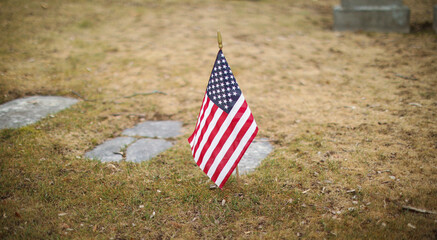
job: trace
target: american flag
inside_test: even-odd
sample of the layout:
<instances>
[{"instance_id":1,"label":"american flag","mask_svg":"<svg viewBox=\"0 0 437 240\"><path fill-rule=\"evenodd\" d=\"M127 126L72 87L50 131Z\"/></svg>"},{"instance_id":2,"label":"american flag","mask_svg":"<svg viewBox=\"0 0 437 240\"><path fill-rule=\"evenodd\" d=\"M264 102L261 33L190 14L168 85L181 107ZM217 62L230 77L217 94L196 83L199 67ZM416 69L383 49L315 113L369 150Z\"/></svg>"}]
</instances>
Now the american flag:
<instances>
[{"instance_id":1,"label":"american flag","mask_svg":"<svg viewBox=\"0 0 437 240\"><path fill-rule=\"evenodd\" d=\"M188 139L194 159L198 165L216 185L222 188L238 164L240 160L255 137L258 131L257 125L247 103L223 54L222 50L219 50L214 65L207 87L194 132Z\"/></svg>"}]
</instances>

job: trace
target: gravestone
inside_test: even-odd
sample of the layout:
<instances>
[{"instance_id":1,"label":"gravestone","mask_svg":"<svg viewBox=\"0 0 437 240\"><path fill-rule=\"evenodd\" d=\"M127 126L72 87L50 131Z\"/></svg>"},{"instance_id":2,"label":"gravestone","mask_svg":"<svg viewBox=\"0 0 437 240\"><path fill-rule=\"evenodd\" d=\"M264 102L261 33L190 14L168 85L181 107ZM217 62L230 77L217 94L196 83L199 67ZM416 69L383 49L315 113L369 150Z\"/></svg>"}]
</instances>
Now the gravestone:
<instances>
[{"instance_id":1,"label":"gravestone","mask_svg":"<svg viewBox=\"0 0 437 240\"><path fill-rule=\"evenodd\" d=\"M117 162L123 159L123 157L122 153L120 153L121 150L133 142L137 140L136 139L132 137L120 137L113 139L109 140L98 146L94 149L91 151L86 153L84 157L99 160L103 162Z\"/></svg>"},{"instance_id":2,"label":"gravestone","mask_svg":"<svg viewBox=\"0 0 437 240\"><path fill-rule=\"evenodd\" d=\"M151 159L172 146L172 139L181 135L182 127L182 123L178 121L148 121L137 124L135 127L124 130L121 135L125 136L109 140L98 146L86 153L84 157L105 162L117 162L123 160L134 162L143 162ZM246 174L254 170L261 162L273 149L272 145L265 139L255 139L249 147L239 163L239 170L241 174Z\"/></svg>"},{"instance_id":3,"label":"gravestone","mask_svg":"<svg viewBox=\"0 0 437 240\"><path fill-rule=\"evenodd\" d=\"M393 32L408 33L410 30L409 22L410 14L409 8L402 4L402 0L341 0L341 6L334 6L334 30L339 31L357 31L359 30L381 32Z\"/></svg>"},{"instance_id":4,"label":"gravestone","mask_svg":"<svg viewBox=\"0 0 437 240\"><path fill-rule=\"evenodd\" d=\"M34 123L45 117L50 114L53 114L64 109L69 107L74 104L79 100L71 98L54 96L33 96L14 100L1 105L0 106L0 129L11 128L17 128Z\"/></svg>"},{"instance_id":5,"label":"gravestone","mask_svg":"<svg viewBox=\"0 0 437 240\"><path fill-rule=\"evenodd\" d=\"M434 30L437 34L437 5L434 5L434 20L433 27L434 25Z\"/></svg>"},{"instance_id":6,"label":"gravestone","mask_svg":"<svg viewBox=\"0 0 437 240\"><path fill-rule=\"evenodd\" d=\"M140 162L149 160L172 146L172 142L167 138L173 138L181 135L182 123L178 121L147 121L137 124L135 127L127 129L122 132L123 137L116 138L105 142L85 154L85 157L97 160L104 162L113 161L117 162L123 160L123 153L119 152L126 147L125 158L126 161L136 162Z\"/></svg>"},{"instance_id":7,"label":"gravestone","mask_svg":"<svg viewBox=\"0 0 437 240\"><path fill-rule=\"evenodd\" d=\"M180 130L182 126L182 123L177 121L147 121L137 125L133 128L128 129L124 130L122 134L128 136L136 136L149 137L166 138L175 137L181 134Z\"/></svg>"},{"instance_id":8,"label":"gravestone","mask_svg":"<svg viewBox=\"0 0 437 240\"><path fill-rule=\"evenodd\" d=\"M140 162L148 160L154 157L160 153L166 150L172 146L172 143L168 141L161 139L140 139L128 147L126 155L126 161L136 162Z\"/></svg>"},{"instance_id":9,"label":"gravestone","mask_svg":"<svg viewBox=\"0 0 437 240\"><path fill-rule=\"evenodd\" d=\"M265 159L268 155L273 149L272 145L269 143L267 139L262 138L260 139L255 139L249 147L240 161L238 165L239 171L239 173L243 175L251 172L255 170L255 168L259 166L263 159Z\"/></svg>"}]
</instances>

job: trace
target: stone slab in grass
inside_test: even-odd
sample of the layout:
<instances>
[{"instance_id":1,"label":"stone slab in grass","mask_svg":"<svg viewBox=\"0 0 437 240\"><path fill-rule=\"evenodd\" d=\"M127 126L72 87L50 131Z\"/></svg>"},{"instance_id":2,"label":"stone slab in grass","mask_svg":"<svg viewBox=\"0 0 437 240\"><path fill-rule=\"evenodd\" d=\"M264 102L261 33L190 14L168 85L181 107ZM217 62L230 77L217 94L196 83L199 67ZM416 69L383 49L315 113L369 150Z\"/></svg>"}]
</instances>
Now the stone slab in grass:
<instances>
[{"instance_id":1,"label":"stone slab in grass","mask_svg":"<svg viewBox=\"0 0 437 240\"><path fill-rule=\"evenodd\" d=\"M181 134L182 123L178 121L145 121L147 122L140 123L133 128L128 129L124 130L122 134L126 136L138 136L147 137L168 138L175 137Z\"/></svg>"},{"instance_id":2,"label":"stone slab in grass","mask_svg":"<svg viewBox=\"0 0 437 240\"><path fill-rule=\"evenodd\" d=\"M161 139L140 139L128 147L126 155L126 161L137 162L147 161L148 160L154 157L172 146L172 143L168 141Z\"/></svg>"},{"instance_id":3,"label":"stone slab in grass","mask_svg":"<svg viewBox=\"0 0 437 240\"><path fill-rule=\"evenodd\" d=\"M127 146L126 157L125 161L138 162L146 161L154 157L172 146L172 142L162 139L150 139L153 138L170 138L179 136L181 133L182 123L178 121L148 121L146 122L140 123L136 126L132 128L124 130L122 135L129 137L122 137L110 140L98 146L93 150L85 154L85 157L97 159L103 162L114 161L119 161L123 159L123 156L119 154L113 154L118 152L123 148ZM133 137L140 137L140 139L135 138Z\"/></svg>"},{"instance_id":4,"label":"stone slab in grass","mask_svg":"<svg viewBox=\"0 0 437 240\"><path fill-rule=\"evenodd\" d=\"M263 159L265 159L268 155L273 150L273 146L269 143L267 139L261 138L263 139L258 139L254 140L247 150L243 157L240 161L238 165L239 171L239 173L243 175L251 172L255 170L255 168L259 166Z\"/></svg>"},{"instance_id":5,"label":"stone slab in grass","mask_svg":"<svg viewBox=\"0 0 437 240\"><path fill-rule=\"evenodd\" d=\"M11 128L17 128L31 124L36 122L50 114L53 114L64 109L69 107L74 104L78 102L78 100L73 98L54 96L31 96L33 97L28 97L14 100L0 105L0 129Z\"/></svg>"},{"instance_id":6,"label":"stone slab in grass","mask_svg":"<svg viewBox=\"0 0 437 240\"><path fill-rule=\"evenodd\" d=\"M122 149L130 144L136 140L135 138L131 137L120 137L113 139L109 140L98 146L96 148L91 151L86 153L85 157L102 161L103 162L108 162L112 161L117 162L123 159L123 156L119 153Z\"/></svg>"},{"instance_id":7,"label":"stone slab in grass","mask_svg":"<svg viewBox=\"0 0 437 240\"><path fill-rule=\"evenodd\" d=\"M402 0L342 0L340 6L335 6L333 11L334 15L334 30L339 31L362 31L389 32L393 32L408 33L410 30L410 9L402 4Z\"/></svg>"}]
</instances>

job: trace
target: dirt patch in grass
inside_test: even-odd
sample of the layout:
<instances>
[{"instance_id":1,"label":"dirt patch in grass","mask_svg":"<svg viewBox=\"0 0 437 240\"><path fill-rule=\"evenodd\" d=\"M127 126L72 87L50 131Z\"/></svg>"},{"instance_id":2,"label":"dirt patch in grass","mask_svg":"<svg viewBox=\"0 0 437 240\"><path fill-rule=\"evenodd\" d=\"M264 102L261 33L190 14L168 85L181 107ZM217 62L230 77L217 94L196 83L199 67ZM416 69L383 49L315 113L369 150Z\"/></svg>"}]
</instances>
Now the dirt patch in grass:
<instances>
[{"instance_id":1,"label":"dirt patch in grass","mask_svg":"<svg viewBox=\"0 0 437 240\"><path fill-rule=\"evenodd\" d=\"M436 36L426 25L433 19L430 10L435 1L403 1L411 8L413 33L401 34L332 32L332 8L338 1L124 1L47 1L43 2L3 1L0 5L0 79L0 103L32 94L69 96L83 99L79 104L39 123L19 129L0 131L0 237L5 238L143 238L147 239L168 238L307 238L434 239L436 230L436 216L401 210L404 205L436 211L437 99ZM232 177L223 190L209 190L210 181L193 162L186 139L194 125L217 49L216 32L218 28L222 31L226 56L260 128L259 136L271 139L276 149L255 172L241 178L239 183ZM145 120L170 120L183 120L185 133L170 150L145 163L101 163L82 158L85 152L108 139L119 136L123 130Z\"/></svg>"}]
</instances>

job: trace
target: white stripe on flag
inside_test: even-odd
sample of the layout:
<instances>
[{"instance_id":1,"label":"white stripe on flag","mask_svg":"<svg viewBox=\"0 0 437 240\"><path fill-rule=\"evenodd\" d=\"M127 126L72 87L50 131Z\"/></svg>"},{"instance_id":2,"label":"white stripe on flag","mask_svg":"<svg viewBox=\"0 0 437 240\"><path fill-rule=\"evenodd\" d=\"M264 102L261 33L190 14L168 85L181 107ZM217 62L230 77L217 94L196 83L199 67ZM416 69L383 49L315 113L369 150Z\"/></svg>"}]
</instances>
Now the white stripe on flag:
<instances>
[{"instance_id":1,"label":"white stripe on flag","mask_svg":"<svg viewBox=\"0 0 437 240\"><path fill-rule=\"evenodd\" d=\"M226 131L234 118L236 114L244 102L244 97L241 96L233 107L231 111L223 123L218 132L211 143L208 149L203 158L204 159L200 167L202 170L206 167L205 166L208 161L210 156L214 150L221 139L223 135Z\"/></svg>"},{"instance_id":2,"label":"white stripe on flag","mask_svg":"<svg viewBox=\"0 0 437 240\"><path fill-rule=\"evenodd\" d=\"M226 165L222 170L215 183L219 186L220 186L223 180L228 173L243 149L253 134L256 130L257 126L255 121L253 121L250 127L242 139L241 139L240 143L230 158Z\"/></svg>"}]
</instances>

